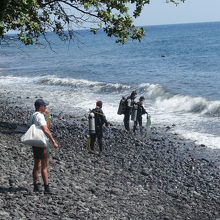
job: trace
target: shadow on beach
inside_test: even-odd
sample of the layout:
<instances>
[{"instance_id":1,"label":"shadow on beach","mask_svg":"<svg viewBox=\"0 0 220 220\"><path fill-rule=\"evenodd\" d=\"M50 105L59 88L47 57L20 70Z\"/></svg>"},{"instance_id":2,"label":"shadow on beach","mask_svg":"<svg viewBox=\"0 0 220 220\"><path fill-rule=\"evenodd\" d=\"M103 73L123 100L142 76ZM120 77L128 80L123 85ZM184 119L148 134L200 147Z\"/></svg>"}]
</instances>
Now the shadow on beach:
<instances>
[{"instance_id":1,"label":"shadow on beach","mask_svg":"<svg viewBox=\"0 0 220 220\"><path fill-rule=\"evenodd\" d=\"M0 193L5 193L14 192L12 193L17 192L26 191L27 193L28 189L24 187L0 187Z\"/></svg>"},{"instance_id":2,"label":"shadow on beach","mask_svg":"<svg viewBox=\"0 0 220 220\"><path fill-rule=\"evenodd\" d=\"M0 121L0 132L4 134L11 134L20 133L24 133L28 130L28 126L24 124L20 124L11 122L6 122Z\"/></svg>"}]
</instances>

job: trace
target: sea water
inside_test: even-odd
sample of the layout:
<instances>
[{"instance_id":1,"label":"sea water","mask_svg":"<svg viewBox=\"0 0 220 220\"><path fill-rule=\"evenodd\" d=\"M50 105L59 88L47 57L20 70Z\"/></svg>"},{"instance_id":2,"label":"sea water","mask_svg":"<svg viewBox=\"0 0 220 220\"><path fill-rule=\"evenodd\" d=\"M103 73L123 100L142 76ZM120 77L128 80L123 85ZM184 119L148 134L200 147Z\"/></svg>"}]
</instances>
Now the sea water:
<instances>
[{"instance_id":1,"label":"sea water","mask_svg":"<svg viewBox=\"0 0 220 220\"><path fill-rule=\"evenodd\" d=\"M123 116L117 115L117 109L121 96L127 96L135 89L139 96L146 96L145 104L147 111L151 114L152 126L162 125L173 126L173 132L192 140L199 144L204 144L212 148L220 148L220 37L220 22L204 23L170 25L146 26L146 35L141 42L130 41L124 45L116 44L114 39L106 37L102 31L95 35L86 30L78 31L74 42L62 42L55 35L48 33L47 38L51 46L24 46L18 42L12 41L0 47L0 92L4 90L13 95L23 98L30 97L30 104L33 105L34 99L40 96L49 101L54 111L70 113L76 108L84 112L95 107L96 100L103 100L103 109L109 121L123 123Z\"/></svg>"}]
</instances>

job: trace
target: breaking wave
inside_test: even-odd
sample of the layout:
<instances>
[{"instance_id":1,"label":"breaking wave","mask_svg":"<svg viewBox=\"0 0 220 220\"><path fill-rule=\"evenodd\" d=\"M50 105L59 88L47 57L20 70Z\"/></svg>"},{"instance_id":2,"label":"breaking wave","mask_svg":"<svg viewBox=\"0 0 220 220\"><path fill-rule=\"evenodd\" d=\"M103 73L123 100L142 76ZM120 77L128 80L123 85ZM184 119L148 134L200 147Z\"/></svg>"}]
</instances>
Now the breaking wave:
<instances>
[{"instance_id":1,"label":"breaking wave","mask_svg":"<svg viewBox=\"0 0 220 220\"><path fill-rule=\"evenodd\" d=\"M219 117L220 115L220 101L213 101L203 97L194 97L189 95L177 94L172 94L167 92L163 93L159 90L161 93L159 96L155 97L155 105L159 108L164 110L165 111L174 111L195 113L203 115L205 115L213 117ZM155 95L153 91L150 92ZM156 94L158 94L157 91Z\"/></svg>"},{"instance_id":2,"label":"breaking wave","mask_svg":"<svg viewBox=\"0 0 220 220\"><path fill-rule=\"evenodd\" d=\"M195 97L188 95L178 94L174 94L170 92L168 88L161 85L155 84L144 83L136 85L129 85L117 83L109 83L79 79L68 78L59 78L49 76L51 77L46 77L40 78L38 82L45 85L60 86L69 87L72 89L88 91L95 93L105 93L125 95L129 95L132 90L136 90L140 94L146 96L147 99L153 100L156 106L161 109L167 111L171 111L188 112L211 116L216 117L220 117L220 101L215 101L209 100L203 97Z\"/></svg>"},{"instance_id":3,"label":"breaking wave","mask_svg":"<svg viewBox=\"0 0 220 220\"><path fill-rule=\"evenodd\" d=\"M129 85L117 83L109 83L79 79L68 78L48 77L37 77L33 78L25 77L20 77L0 76L0 80L3 80L5 84L11 84L28 83L26 84L34 83L51 86L60 86L67 87L74 90L92 93L99 93L108 94L112 96L116 95L125 96L129 95L132 90L137 90L138 96L143 95L155 105L155 107L163 111L172 112L187 112L210 116L213 117L220 117L220 101L215 101L202 97L196 97L188 95L180 94L173 94L168 88L158 84L152 84L146 83L135 85Z\"/></svg>"},{"instance_id":4,"label":"breaking wave","mask_svg":"<svg viewBox=\"0 0 220 220\"><path fill-rule=\"evenodd\" d=\"M128 95L132 92L131 91L135 90L140 94L148 93L151 98L156 97L163 94L164 92L164 87L157 85L146 83L141 84L137 85L131 85L116 83L108 83L95 81L91 81L82 79L66 78L62 78L54 77L48 76L50 77L42 77L38 79L38 83L41 84L52 86L59 86L68 87L72 89L79 90L92 90L93 93L119 93L124 96Z\"/></svg>"},{"instance_id":5,"label":"breaking wave","mask_svg":"<svg viewBox=\"0 0 220 220\"><path fill-rule=\"evenodd\" d=\"M69 87L73 89L80 90L82 89L87 90L91 90L94 92L113 93L120 93L127 90L131 89L131 86L117 83L107 83L95 81L91 81L82 79L64 78L50 77L45 77L41 79L40 78L39 83L42 84L56 86L60 86Z\"/></svg>"}]
</instances>

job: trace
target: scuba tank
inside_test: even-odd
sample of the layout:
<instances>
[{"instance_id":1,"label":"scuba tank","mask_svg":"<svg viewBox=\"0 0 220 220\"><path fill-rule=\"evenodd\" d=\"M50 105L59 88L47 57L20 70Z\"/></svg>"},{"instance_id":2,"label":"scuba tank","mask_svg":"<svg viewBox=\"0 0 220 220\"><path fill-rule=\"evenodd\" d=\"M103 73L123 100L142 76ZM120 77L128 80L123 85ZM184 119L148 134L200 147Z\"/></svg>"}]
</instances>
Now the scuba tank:
<instances>
[{"instance_id":1,"label":"scuba tank","mask_svg":"<svg viewBox=\"0 0 220 220\"><path fill-rule=\"evenodd\" d=\"M133 109L132 107L131 117L132 122L133 121L137 121L137 115L138 105L134 104Z\"/></svg>"},{"instance_id":2,"label":"scuba tank","mask_svg":"<svg viewBox=\"0 0 220 220\"><path fill-rule=\"evenodd\" d=\"M92 112L90 112L88 117L89 121L89 134L95 134L95 114Z\"/></svg>"},{"instance_id":3,"label":"scuba tank","mask_svg":"<svg viewBox=\"0 0 220 220\"><path fill-rule=\"evenodd\" d=\"M131 104L131 99L129 97L127 100L127 105L128 107L132 107Z\"/></svg>"},{"instance_id":4,"label":"scuba tank","mask_svg":"<svg viewBox=\"0 0 220 220\"><path fill-rule=\"evenodd\" d=\"M122 98L120 101L117 113L119 115L124 114L126 107L126 99L127 98L123 97Z\"/></svg>"}]
</instances>

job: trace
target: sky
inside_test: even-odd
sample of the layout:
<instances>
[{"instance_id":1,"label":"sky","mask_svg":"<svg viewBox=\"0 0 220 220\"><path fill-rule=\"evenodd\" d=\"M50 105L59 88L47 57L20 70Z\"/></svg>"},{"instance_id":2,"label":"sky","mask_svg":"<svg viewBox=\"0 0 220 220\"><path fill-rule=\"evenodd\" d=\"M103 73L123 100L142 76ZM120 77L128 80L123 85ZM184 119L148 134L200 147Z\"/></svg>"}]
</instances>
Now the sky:
<instances>
[{"instance_id":1,"label":"sky","mask_svg":"<svg viewBox=\"0 0 220 220\"><path fill-rule=\"evenodd\" d=\"M188 0L184 3L180 3L177 7L174 3L166 3L166 0L151 0L150 4L145 6L144 10L139 18L135 20L135 25L143 26L146 25L172 24L185 23L210 22L211 21L220 21L220 0Z\"/></svg>"},{"instance_id":2,"label":"sky","mask_svg":"<svg viewBox=\"0 0 220 220\"><path fill-rule=\"evenodd\" d=\"M182 2L177 6L172 3L166 3L166 0L151 0L150 3L145 6L139 18L135 19L134 24L138 26L154 25L169 24L193 23L202 22L207 22L220 21L220 0L185 0L184 4ZM12 31L7 32L10 33L17 33Z\"/></svg>"}]
</instances>

